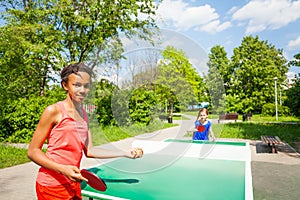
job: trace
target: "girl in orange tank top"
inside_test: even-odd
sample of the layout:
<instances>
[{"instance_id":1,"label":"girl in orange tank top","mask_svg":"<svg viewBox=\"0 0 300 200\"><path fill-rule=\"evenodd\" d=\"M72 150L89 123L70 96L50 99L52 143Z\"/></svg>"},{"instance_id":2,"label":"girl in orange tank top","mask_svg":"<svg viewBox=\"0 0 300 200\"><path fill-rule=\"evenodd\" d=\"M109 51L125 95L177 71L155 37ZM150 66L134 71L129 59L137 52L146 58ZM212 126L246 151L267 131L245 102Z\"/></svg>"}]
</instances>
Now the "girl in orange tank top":
<instances>
[{"instance_id":1,"label":"girl in orange tank top","mask_svg":"<svg viewBox=\"0 0 300 200\"><path fill-rule=\"evenodd\" d=\"M33 136L28 151L28 156L32 161L41 166L38 175L36 183L36 190L38 199L82 199L81 194L80 181L87 181L80 173L80 164L83 152L87 158L112 158L119 157L138 158L142 156L142 152L140 148L131 149L124 151L110 151L103 149L93 147L91 135L88 124L88 118L81 104L90 90L91 78L93 74L90 68L83 63L67 65L61 72L61 84L67 95L65 100L49 106L44 110ZM46 154L40 149L47 139L48 141L48 148Z\"/></svg>"}]
</instances>

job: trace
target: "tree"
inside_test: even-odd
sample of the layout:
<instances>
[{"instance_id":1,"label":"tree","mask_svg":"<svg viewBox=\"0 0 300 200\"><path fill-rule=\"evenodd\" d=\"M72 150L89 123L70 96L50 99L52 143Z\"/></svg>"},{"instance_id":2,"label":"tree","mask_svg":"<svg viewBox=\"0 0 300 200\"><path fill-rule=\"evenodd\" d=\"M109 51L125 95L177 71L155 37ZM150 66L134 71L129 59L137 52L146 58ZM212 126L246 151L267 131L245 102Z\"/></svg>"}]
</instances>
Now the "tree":
<instances>
[{"instance_id":1,"label":"tree","mask_svg":"<svg viewBox=\"0 0 300 200\"><path fill-rule=\"evenodd\" d=\"M296 116L300 116L300 77L299 79L300 73L299 75L292 87L287 90L286 92L287 96L287 100L285 101L285 105L288 106L291 112L292 113Z\"/></svg>"},{"instance_id":2,"label":"tree","mask_svg":"<svg viewBox=\"0 0 300 200\"><path fill-rule=\"evenodd\" d=\"M286 78L286 74L288 71L287 61L284 57L281 49L276 49L274 45L269 44L268 41L260 41L258 37L248 36L243 38L243 40L240 46L234 49L234 53L231 59L231 67L233 71L230 81L230 89L228 89L228 94L232 96L237 95L241 100L242 106L242 110L237 110L235 111L243 113L250 112L254 112L261 113L262 107L264 104L274 102L274 77L278 77L278 85L282 84Z\"/></svg>"},{"instance_id":3,"label":"tree","mask_svg":"<svg viewBox=\"0 0 300 200\"><path fill-rule=\"evenodd\" d=\"M128 37L135 35L147 39L152 35L151 28L156 28L153 16L158 5L151 0L131 1L131 0L109 1L98 1L90 0L84 1L72 0L42 0L38 1L26 0L22 1L14 0L0 0L0 6L5 12L1 14L1 19L5 20L5 24L1 27L0 38L0 81L2 92L0 101L1 105L6 105L14 99L23 98L32 98L33 94L38 95L43 95L48 86L48 82L56 77L55 75L62 67L71 62L90 61L89 64L93 69L98 63L99 53L107 47L106 42L118 37L119 33L124 33ZM4 109L0 106L1 115L5 116ZM96 52L95 57L91 58L92 52Z\"/></svg>"},{"instance_id":4,"label":"tree","mask_svg":"<svg viewBox=\"0 0 300 200\"><path fill-rule=\"evenodd\" d=\"M292 66L298 66L299 68L300 64L300 53L299 53L295 55L294 54L294 59L289 62L289 65Z\"/></svg>"},{"instance_id":5,"label":"tree","mask_svg":"<svg viewBox=\"0 0 300 200\"><path fill-rule=\"evenodd\" d=\"M121 0L116 2L112 1L94 1L90 0L86 1L60 0L23 1L23 4L18 1L12 0L3 0L2 5L6 10L5 20L14 27L22 27L31 26L32 33L25 36L24 40L28 41L28 39L33 38L38 42L42 44L49 40L58 45L53 49L57 48L57 52L64 56L60 58L56 57L51 59L58 59L60 63L79 62L86 61L91 52L97 51L96 56L89 60L94 61L90 64L93 69L96 65L98 60L99 52L103 51L106 46L105 44L112 38L118 38L119 33L123 33L127 36L137 35L148 40L151 33L150 28L156 27L153 17L157 6L153 1L143 0L138 2L127 0ZM45 58L47 53L38 54ZM32 49L30 47L27 52L32 53ZM50 43L46 49L52 47ZM146 16L141 19L141 15Z\"/></svg>"},{"instance_id":6,"label":"tree","mask_svg":"<svg viewBox=\"0 0 300 200\"><path fill-rule=\"evenodd\" d=\"M195 104L203 98L204 91L203 82L202 78L197 74L196 70L192 66L185 54L182 50L178 50L168 45L162 53L163 58L160 62L158 66L158 72L156 84L160 84L164 87L170 89L168 95L166 95L167 99L169 103L174 103L177 98L180 104L181 105L177 105L179 110L186 109L189 104ZM178 97L173 98L175 94Z\"/></svg>"},{"instance_id":7,"label":"tree","mask_svg":"<svg viewBox=\"0 0 300 200\"><path fill-rule=\"evenodd\" d=\"M300 79L299 81L300 74L298 74L298 78L296 75L296 80L291 88L289 88L286 92L287 98L284 103L285 103L286 106L288 106L291 112L292 113L297 116L300 116ZM291 61L289 63L290 66L300 66L300 53L294 55L294 59Z\"/></svg>"},{"instance_id":8,"label":"tree","mask_svg":"<svg viewBox=\"0 0 300 200\"><path fill-rule=\"evenodd\" d=\"M136 88L142 85L148 85L154 83L157 78L157 64L161 58L161 51L154 49L148 48L150 49L145 49L136 51L126 55L128 62L127 66L126 66L129 70L132 77L132 85L135 89Z\"/></svg>"},{"instance_id":9,"label":"tree","mask_svg":"<svg viewBox=\"0 0 300 200\"><path fill-rule=\"evenodd\" d=\"M209 57L208 65L210 74L215 73L219 73L221 77L225 87L230 83L231 74L233 73L233 70L229 64L230 64L230 60L227 57L227 53L223 47L219 45L218 45L211 48L211 53L208 55Z\"/></svg>"},{"instance_id":10,"label":"tree","mask_svg":"<svg viewBox=\"0 0 300 200\"><path fill-rule=\"evenodd\" d=\"M223 47L219 45L218 45L211 48L211 53L207 56L209 56L209 60L207 64L209 68L208 73L208 74L205 78L206 85L209 92L210 101L213 111L211 112L221 113L225 111L224 99L225 95L225 89L228 89L230 82L230 77L232 73L232 69L229 69L229 59L227 58L227 54Z\"/></svg>"},{"instance_id":11,"label":"tree","mask_svg":"<svg viewBox=\"0 0 300 200\"><path fill-rule=\"evenodd\" d=\"M167 100L169 116L173 115L172 114L173 109L177 111L183 110L186 109L190 102L195 102L196 98L196 95L194 94L192 89L185 78L179 72L174 70L174 66L166 64L161 63L157 66L159 71L157 81L156 79L155 84L159 85L157 92L160 98L160 102L165 103Z\"/></svg>"},{"instance_id":12,"label":"tree","mask_svg":"<svg viewBox=\"0 0 300 200\"><path fill-rule=\"evenodd\" d=\"M0 28L1 35L0 46L0 72L3 77L3 89L5 89L5 94L8 99L12 96L11 98L26 97L30 94L36 93L37 94L42 95L44 92L50 72L57 70L61 67L61 64L57 63L56 60L61 58L59 52L61 48L56 42L56 32L46 28L38 24L26 24L20 25L13 23ZM43 33L39 32L43 31Z\"/></svg>"}]
</instances>

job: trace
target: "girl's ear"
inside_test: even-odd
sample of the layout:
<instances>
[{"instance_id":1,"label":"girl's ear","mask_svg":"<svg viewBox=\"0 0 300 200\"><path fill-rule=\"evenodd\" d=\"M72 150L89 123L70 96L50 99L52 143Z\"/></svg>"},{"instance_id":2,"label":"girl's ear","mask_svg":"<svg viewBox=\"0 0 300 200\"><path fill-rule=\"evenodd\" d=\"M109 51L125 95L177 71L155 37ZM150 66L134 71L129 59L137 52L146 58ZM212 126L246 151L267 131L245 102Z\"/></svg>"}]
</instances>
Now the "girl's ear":
<instances>
[{"instance_id":1,"label":"girl's ear","mask_svg":"<svg viewBox=\"0 0 300 200\"><path fill-rule=\"evenodd\" d=\"M67 83L63 81L61 84L64 90L68 91Z\"/></svg>"}]
</instances>

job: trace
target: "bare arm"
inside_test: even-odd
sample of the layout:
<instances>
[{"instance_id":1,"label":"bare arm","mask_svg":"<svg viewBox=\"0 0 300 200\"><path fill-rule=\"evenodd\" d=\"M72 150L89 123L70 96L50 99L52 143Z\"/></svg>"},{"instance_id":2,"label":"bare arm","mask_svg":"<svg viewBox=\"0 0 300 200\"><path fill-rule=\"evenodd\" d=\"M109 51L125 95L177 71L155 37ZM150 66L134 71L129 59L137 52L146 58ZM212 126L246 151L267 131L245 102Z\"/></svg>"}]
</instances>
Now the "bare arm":
<instances>
[{"instance_id":1,"label":"bare arm","mask_svg":"<svg viewBox=\"0 0 300 200\"><path fill-rule=\"evenodd\" d=\"M212 130L212 126L210 126L209 131L209 133L212 139L212 141L215 141L215 137L213 131Z\"/></svg>"},{"instance_id":2,"label":"bare arm","mask_svg":"<svg viewBox=\"0 0 300 200\"><path fill-rule=\"evenodd\" d=\"M140 148L134 148L127 150L111 150L102 148L94 147L92 143L92 137L90 131L88 133L88 141L87 148L84 149L85 156L89 158L98 158L103 159L110 158L123 157L134 158L138 158L142 157L143 153L142 149Z\"/></svg>"}]
</instances>

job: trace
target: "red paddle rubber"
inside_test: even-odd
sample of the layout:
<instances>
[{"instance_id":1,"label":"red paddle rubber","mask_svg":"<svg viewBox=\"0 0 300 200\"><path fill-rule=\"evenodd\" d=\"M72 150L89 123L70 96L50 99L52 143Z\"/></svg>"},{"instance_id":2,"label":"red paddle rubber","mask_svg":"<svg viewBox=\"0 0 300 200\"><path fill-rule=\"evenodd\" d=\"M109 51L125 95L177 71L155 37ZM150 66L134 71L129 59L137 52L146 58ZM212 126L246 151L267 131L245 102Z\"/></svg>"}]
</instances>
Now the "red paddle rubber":
<instances>
[{"instance_id":1,"label":"red paddle rubber","mask_svg":"<svg viewBox=\"0 0 300 200\"><path fill-rule=\"evenodd\" d=\"M107 187L105 183L102 179L92 172L85 169L82 169L81 171L81 175L89 181L87 183L93 188L100 191L104 191L108 188Z\"/></svg>"}]
</instances>

